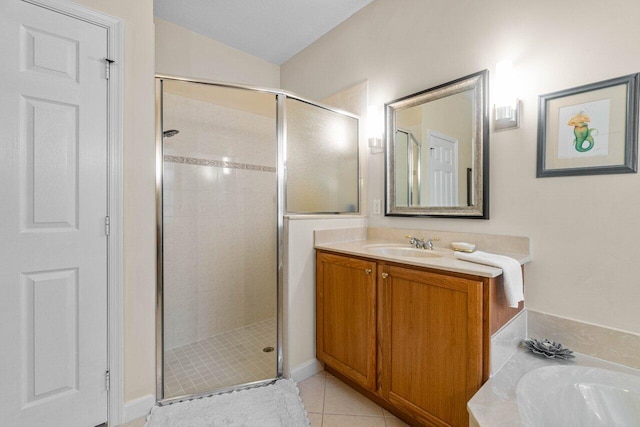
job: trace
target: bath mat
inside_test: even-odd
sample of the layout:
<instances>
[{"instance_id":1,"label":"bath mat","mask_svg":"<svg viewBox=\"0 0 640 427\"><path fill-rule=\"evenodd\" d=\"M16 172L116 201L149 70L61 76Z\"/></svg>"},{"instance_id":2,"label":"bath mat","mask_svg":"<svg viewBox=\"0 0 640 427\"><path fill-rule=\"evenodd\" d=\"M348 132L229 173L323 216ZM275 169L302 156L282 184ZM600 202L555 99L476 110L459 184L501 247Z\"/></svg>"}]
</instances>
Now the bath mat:
<instances>
[{"instance_id":1,"label":"bath mat","mask_svg":"<svg viewBox=\"0 0 640 427\"><path fill-rule=\"evenodd\" d=\"M310 425L308 417L299 395L299 390L293 381L286 379L281 379L271 385L244 390L163 406L157 406L153 408L145 427L217 427L221 426L230 427L306 427Z\"/></svg>"}]
</instances>

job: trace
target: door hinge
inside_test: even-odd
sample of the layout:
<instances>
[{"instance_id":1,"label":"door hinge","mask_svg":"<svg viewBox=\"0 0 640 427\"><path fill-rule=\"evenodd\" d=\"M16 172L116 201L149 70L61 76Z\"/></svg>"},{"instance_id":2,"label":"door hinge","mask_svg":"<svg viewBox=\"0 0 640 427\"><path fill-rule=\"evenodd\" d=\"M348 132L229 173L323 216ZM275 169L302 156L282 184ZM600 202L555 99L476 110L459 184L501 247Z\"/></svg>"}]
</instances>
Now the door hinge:
<instances>
[{"instance_id":1,"label":"door hinge","mask_svg":"<svg viewBox=\"0 0 640 427\"><path fill-rule=\"evenodd\" d=\"M110 371L107 370L105 373L105 390L108 391L110 390Z\"/></svg>"},{"instance_id":2,"label":"door hinge","mask_svg":"<svg viewBox=\"0 0 640 427\"><path fill-rule=\"evenodd\" d=\"M111 217L107 216L105 218L105 235L108 236L110 235L110 218Z\"/></svg>"},{"instance_id":3,"label":"door hinge","mask_svg":"<svg viewBox=\"0 0 640 427\"><path fill-rule=\"evenodd\" d=\"M105 64L105 77L108 81L110 78L110 68L111 64L115 62L115 61L108 58L104 58Z\"/></svg>"}]
</instances>

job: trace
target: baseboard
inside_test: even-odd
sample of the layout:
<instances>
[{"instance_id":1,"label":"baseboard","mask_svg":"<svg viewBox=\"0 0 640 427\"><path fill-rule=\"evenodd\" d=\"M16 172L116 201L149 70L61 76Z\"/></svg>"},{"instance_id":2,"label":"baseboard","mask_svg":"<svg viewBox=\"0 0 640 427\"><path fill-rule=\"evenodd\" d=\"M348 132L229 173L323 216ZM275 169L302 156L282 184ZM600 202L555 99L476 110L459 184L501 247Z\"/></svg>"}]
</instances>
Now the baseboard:
<instances>
[{"instance_id":1,"label":"baseboard","mask_svg":"<svg viewBox=\"0 0 640 427\"><path fill-rule=\"evenodd\" d=\"M125 424L139 418L144 417L149 414L151 408L155 405L156 401L155 395L149 394L133 400L126 402L124 406L123 423Z\"/></svg>"},{"instance_id":2,"label":"baseboard","mask_svg":"<svg viewBox=\"0 0 640 427\"><path fill-rule=\"evenodd\" d=\"M300 382L320 372L324 369L323 363L314 358L302 364L295 367L291 370L290 378L296 382Z\"/></svg>"}]
</instances>

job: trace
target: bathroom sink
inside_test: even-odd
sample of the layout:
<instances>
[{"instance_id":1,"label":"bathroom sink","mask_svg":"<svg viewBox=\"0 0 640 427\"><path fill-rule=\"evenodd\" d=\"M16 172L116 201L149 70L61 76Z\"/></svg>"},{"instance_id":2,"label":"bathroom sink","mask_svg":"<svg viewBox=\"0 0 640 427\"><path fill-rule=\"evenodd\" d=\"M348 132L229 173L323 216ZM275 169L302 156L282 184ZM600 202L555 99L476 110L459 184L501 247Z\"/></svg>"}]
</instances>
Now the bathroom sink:
<instances>
[{"instance_id":1,"label":"bathroom sink","mask_svg":"<svg viewBox=\"0 0 640 427\"><path fill-rule=\"evenodd\" d=\"M640 377L610 370L577 366L550 366L536 369L524 375L519 382L517 388L517 404L524 425L530 427L546 426L583 427L618 426L640 426Z\"/></svg>"},{"instance_id":2,"label":"bathroom sink","mask_svg":"<svg viewBox=\"0 0 640 427\"><path fill-rule=\"evenodd\" d=\"M366 250L374 254L393 257L414 258L441 258L443 255L435 250L418 249L416 248L403 246L383 245L371 245L366 247Z\"/></svg>"}]
</instances>

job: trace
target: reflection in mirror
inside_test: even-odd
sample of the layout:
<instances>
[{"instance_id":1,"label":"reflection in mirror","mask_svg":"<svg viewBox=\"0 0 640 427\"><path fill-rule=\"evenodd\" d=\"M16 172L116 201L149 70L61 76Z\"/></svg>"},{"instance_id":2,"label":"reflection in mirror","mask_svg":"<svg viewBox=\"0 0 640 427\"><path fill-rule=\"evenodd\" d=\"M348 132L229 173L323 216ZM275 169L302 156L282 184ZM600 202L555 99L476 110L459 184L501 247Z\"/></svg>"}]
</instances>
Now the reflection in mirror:
<instances>
[{"instance_id":1,"label":"reflection in mirror","mask_svg":"<svg viewBox=\"0 0 640 427\"><path fill-rule=\"evenodd\" d=\"M396 175L396 182L401 183L406 183L406 185L400 185L396 186L396 204L400 206L413 206L420 205L420 196L421 192L420 185L421 180L420 161L420 155L421 143L413 134L410 130L404 129L396 129L394 153L395 153Z\"/></svg>"},{"instance_id":2,"label":"reflection in mirror","mask_svg":"<svg viewBox=\"0 0 640 427\"><path fill-rule=\"evenodd\" d=\"M387 215L472 217L488 218L487 170L488 160L486 149L488 145L486 75L484 71L396 101L386 105L387 127Z\"/></svg>"}]
</instances>

